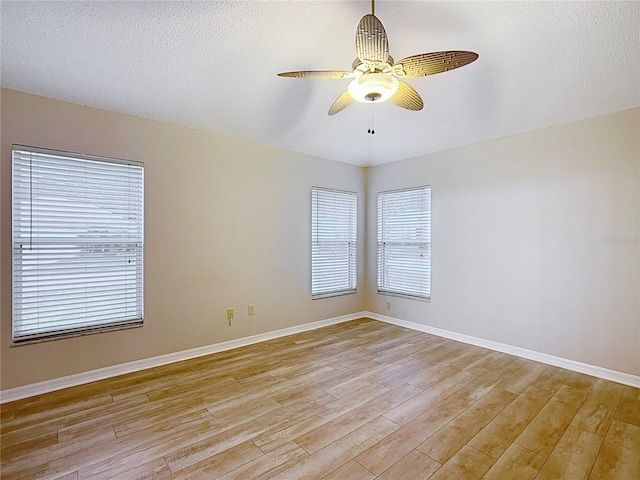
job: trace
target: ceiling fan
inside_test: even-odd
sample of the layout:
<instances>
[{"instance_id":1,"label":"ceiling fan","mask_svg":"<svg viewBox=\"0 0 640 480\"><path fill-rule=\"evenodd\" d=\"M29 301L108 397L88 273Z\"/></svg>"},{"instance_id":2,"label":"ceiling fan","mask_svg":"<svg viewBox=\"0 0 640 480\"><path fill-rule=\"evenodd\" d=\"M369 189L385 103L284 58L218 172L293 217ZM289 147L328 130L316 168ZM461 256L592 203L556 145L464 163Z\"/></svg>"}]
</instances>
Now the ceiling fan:
<instances>
[{"instance_id":1,"label":"ceiling fan","mask_svg":"<svg viewBox=\"0 0 640 480\"><path fill-rule=\"evenodd\" d=\"M405 57L397 62L390 56L387 36L383 25L375 15L375 0L372 0L372 13L361 18L356 31L356 48L357 56L352 65L352 71L337 71L329 70L284 72L277 75L284 77L328 79L340 79L351 78L348 88L330 107L328 114L333 115L341 111L355 101L363 103L378 103L388 101L408 110L419 111L424 105L421 96L407 83L397 78L415 78L444 72L467 65L478 58L478 54L470 51L443 51L426 53Z\"/></svg>"}]
</instances>

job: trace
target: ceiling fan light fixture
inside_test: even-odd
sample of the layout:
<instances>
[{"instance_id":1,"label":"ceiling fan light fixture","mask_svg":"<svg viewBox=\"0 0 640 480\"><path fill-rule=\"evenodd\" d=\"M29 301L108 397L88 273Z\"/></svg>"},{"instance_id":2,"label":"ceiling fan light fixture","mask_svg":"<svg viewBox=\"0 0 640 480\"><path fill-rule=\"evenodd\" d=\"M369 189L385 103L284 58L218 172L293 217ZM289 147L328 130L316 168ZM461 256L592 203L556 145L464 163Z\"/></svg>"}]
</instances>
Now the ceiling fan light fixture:
<instances>
[{"instance_id":1,"label":"ceiling fan light fixture","mask_svg":"<svg viewBox=\"0 0 640 480\"><path fill-rule=\"evenodd\" d=\"M398 89L399 84L397 79L393 75L382 73L369 73L356 78L349 83L348 88L349 94L357 101L363 103L378 103L386 101L394 95Z\"/></svg>"}]
</instances>

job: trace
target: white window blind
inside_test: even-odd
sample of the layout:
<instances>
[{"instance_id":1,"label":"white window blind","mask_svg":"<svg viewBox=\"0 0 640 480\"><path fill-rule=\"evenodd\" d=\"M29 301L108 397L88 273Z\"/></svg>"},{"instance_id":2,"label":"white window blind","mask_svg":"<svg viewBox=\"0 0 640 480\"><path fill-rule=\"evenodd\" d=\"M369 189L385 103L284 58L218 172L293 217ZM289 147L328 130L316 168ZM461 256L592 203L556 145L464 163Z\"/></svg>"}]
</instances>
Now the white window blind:
<instances>
[{"instance_id":1,"label":"white window blind","mask_svg":"<svg viewBox=\"0 0 640 480\"><path fill-rule=\"evenodd\" d=\"M420 299L430 300L431 247L431 187L420 187L410 189L378 193L377 201L378 292Z\"/></svg>"},{"instance_id":2,"label":"white window blind","mask_svg":"<svg viewBox=\"0 0 640 480\"><path fill-rule=\"evenodd\" d=\"M143 167L141 163L115 160L18 146L14 146L12 154L13 182L12 188L13 296L13 339L16 343L143 324Z\"/></svg>"},{"instance_id":3,"label":"white window blind","mask_svg":"<svg viewBox=\"0 0 640 480\"><path fill-rule=\"evenodd\" d=\"M312 297L317 298L352 293L356 292L357 274L357 255L356 251L357 229L357 198L356 193L317 188L312 189Z\"/></svg>"}]
</instances>

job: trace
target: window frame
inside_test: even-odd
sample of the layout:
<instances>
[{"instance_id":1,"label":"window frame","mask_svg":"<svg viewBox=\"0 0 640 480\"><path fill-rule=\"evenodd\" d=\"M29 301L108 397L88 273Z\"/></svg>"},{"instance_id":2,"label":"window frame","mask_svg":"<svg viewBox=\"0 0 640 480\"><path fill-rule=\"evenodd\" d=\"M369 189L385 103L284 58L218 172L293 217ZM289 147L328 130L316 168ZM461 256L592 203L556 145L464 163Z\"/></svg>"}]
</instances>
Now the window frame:
<instances>
[{"instance_id":1,"label":"window frame","mask_svg":"<svg viewBox=\"0 0 640 480\"><path fill-rule=\"evenodd\" d=\"M358 197L357 192L321 187L313 186L311 190L311 294L312 300L352 294L357 293L358 279L357 246L358 228ZM316 248L319 248L318 231L318 225L314 223L317 219L317 211L316 194L322 194L320 193L341 195L345 195L353 198L352 212L353 218L353 223L348 225L350 239L340 241L345 244L348 251L347 265L342 267L347 269L348 273L347 285L343 288L337 288L333 290L314 290L314 267L316 266L315 257Z\"/></svg>"},{"instance_id":2,"label":"window frame","mask_svg":"<svg viewBox=\"0 0 640 480\"><path fill-rule=\"evenodd\" d=\"M139 327L144 325L144 163L135 161L14 144L11 151L11 225L12 271L11 275L12 346L17 346L108 331ZM38 326L30 329L15 322L24 322L25 295L18 283L27 281L31 278L39 278L44 260L40 260L36 252L34 274L22 269L19 264L29 260L29 254L21 253L26 240L37 248L52 248L70 246L81 250L83 261L76 264L91 268L91 262L105 257L103 249L99 255L87 255L87 247L100 245L117 246L125 251L133 265L115 272L135 272L133 277L135 285L133 307L129 305L124 316L110 321L85 319L83 326L77 319L56 322L49 311L50 328ZM69 210L52 211L60 214L56 221L52 221L53 216L43 216L43 220L33 221L34 216L44 214L33 207L33 185L29 166L29 181L24 180L24 157L30 154L39 156L40 168L44 169L47 161L51 166L57 157L64 163L51 169L53 177L67 175L62 169L66 168L74 175L80 176L85 183L91 174L99 177L118 165L132 167L129 171L119 170L116 179L131 179L136 183L133 197L119 193L117 206L126 205L120 200L130 197L139 202L137 207L125 206L127 223L134 216L133 228L138 234L131 236L131 230L125 230L127 237L121 235L111 235L102 242L99 233L84 237L70 230L66 233L52 233L57 227L62 232L66 222L73 222L77 217L70 216ZM66 308L82 308L82 305L103 308L104 299L87 301L86 298L75 303L66 303ZM54 254L53 261L60 262L61 268L58 275L71 275L64 270L78 257L69 257L69 261L65 261L64 254ZM24 206L24 200L20 201L18 190L27 187L29 192L28 214ZM33 308L40 308L42 294L38 286L31 300ZM22 236L20 224L27 218L30 223L28 236ZM84 177L79 163L75 169L69 167L69 162L94 162L84 168ZM63 189L56 185L49 197L56 199L65 199L59 194ZM107 209L104 203L95 202L91 207ZM77 286L87 285L87 278L77 281ZM105 168L105 173L85 172ZM54 226L41 231L42 223ZM110 225L103 220L94 225ZM123 296L131 297L132 293L128 290ZM135 310L135 315L128 315L130 310ZM96 194L94 190L89 190L88 195ZM51 182L54 178L41 176ZM97 162L108 164L102 168ZM109 211L112 216L120 215ZM23 169L20 174L20 161ZM93 218L89 215L81 218Z\"/></svg>"},{"instance_id":3,"label":"window frame","mask_svg":"<svg viewBox=\"0 0 640 480\"><path fill-rule=\"evenodd\" d=\"M376 200L376 244L377 254L376 285L378 294L404 298L426 302L431 302L431 273L432 269L431 228L431 218L432 206L431 197L432 189L430 184L420 186L378 192ZM384 239L384 214L381 210L385 196L406 193L418 192L424 190L428 197L424 223L425 239L422 243L406 237L401 240L390 242ZM424 248L428 253L426 271L426 291L422 294L412 291L389 287L388 279L388 266L383 265L387 255L385 245L392 244L398 246L414 246L418 248Z\"/></svg>"}]
</instances>

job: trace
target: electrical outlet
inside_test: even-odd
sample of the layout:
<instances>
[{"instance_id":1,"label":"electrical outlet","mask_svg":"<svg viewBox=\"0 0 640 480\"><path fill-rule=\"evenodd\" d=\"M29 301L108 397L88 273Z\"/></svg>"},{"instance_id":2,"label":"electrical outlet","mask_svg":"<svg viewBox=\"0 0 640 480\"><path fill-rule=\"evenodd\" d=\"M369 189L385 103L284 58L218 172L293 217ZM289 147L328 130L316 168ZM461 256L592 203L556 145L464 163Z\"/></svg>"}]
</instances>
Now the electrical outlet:
<instances>
[{"instance_id":1,"label":"electrical outlet","mask_svg":"<svg viewBox=\"0 0 640 480\"><path fill-rule=\"evenodd\" d=\"M386 308L389 312L391 309L391 302L387 302L386 307Z\"/></svg>"},{"instance_id":2,"label":"electrical outlet","mask_svg":"<svg viewBox=\"0 0 640 480\"><path fill-rule=\"evenodd\" d=\"M230 326L234 317L234 310L233 308L229 308L228 310L227 308L227 319L229 323Z\"/></svg>"},{"instance_id":3,"label":"electrical outlet","mask_svg":"<svg viewBox=\"0 0 640 480\"><path fill-rule=\"evenodd\" d=\"M249 305L248 308L248 314L249 316L254 315L255 311L254 313L254 307L253 305Z\"/></svg>"}]
</instances>

